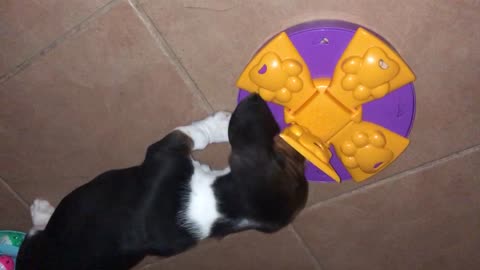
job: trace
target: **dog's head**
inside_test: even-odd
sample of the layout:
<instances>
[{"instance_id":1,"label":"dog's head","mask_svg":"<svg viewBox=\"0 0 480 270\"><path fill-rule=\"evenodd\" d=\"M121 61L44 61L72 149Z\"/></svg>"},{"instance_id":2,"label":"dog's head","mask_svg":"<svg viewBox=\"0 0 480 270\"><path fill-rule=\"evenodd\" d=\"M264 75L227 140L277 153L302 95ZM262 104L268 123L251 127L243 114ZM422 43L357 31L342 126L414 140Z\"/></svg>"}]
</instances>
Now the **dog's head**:
<instances>
[{"instance_id":1,"label":"dog's head","mask_svg":"<svg viewBox=\"0 0 480 270\"><path fill-rule=\"evenodd\" d=\"M304 174L305 158L278 136L279 127L267 105L258 95L253 95L240 102L232 116L229 127L229 138L232 149L230 160L231 171L230 188L235 189L231 190L229 198L224 198L229 202L219 206L226 207L229 213L245 217L255 225L251 227L264 232L273 232L290 223L305 205L308 193L308 186Z\"/></svg>"}]
</instances>

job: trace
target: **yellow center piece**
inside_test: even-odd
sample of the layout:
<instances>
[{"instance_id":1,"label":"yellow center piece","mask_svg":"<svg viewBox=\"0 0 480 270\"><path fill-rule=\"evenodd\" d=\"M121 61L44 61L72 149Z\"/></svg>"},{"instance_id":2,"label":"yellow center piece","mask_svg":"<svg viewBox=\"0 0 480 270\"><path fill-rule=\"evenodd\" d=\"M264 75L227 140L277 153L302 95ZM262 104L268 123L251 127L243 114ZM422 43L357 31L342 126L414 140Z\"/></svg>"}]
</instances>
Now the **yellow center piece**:
<instances>
[{"instance_id":1,"label":"yellow center piece","mask_svg":"<svg viewBox=\"0 0 480 270\"><path fill-rule=\"evenodd\" d=\"M253 93L257 93L265 100L285 106L285 121L290 125L279 135L307 159L333 179L339 182L340 178L330 163L331 154L329 146L333 145L338 156L355 181L362 181L384 169L403 152L409 143L408 139L381 126L362 120L362 104L381 98L387 94L415 80L414 74L396 52L382 41L364 29L359 27L337 64L332 78L320 78L312 79L306 64L286 34L282 32L273 39L256 54L242 73L237 82L238 87Z\"/></svg>"}]
</instances>

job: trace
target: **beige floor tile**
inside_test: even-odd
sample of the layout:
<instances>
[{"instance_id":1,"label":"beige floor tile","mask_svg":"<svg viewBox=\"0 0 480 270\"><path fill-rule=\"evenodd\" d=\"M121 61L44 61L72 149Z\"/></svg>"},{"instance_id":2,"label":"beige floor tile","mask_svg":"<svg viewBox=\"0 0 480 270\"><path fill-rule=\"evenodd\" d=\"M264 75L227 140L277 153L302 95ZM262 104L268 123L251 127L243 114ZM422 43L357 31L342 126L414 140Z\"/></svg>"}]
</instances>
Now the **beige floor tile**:
<instances>
[{"instance_id":1,"label":"beige floor tile","mask_svg":"<svg viewBox=\"0 0 480 270\"><path fill-rule=\"evenodd\" d=\"M212 144L202 151L194 152L193 155L194 158L202 163L207 164L213 169L222 169L228 166L228 159L230 151L230 146L226 142L221 144Z\"/></svg>"},{"instance_id":2,"label":"beige floor tile","mask_svg":"<svg viewBox=\"0 0 480 270\"><path fill-rule=\"evenodd\" d=\"M341 183L309 182L309 195L306 207L308 207L326 200L331 199L339 195L359 188L366 185L372 184L375 180L369 180L361 183L357 183L353 181L345 181Z\"/></svg>"},{"instance_id":3,"label":"beige floor tile","mask_svg":"<svg viewBox=\"0 0 480 270\"><path fill-rule=\"evenodd\" d=\"M0 86L0 171L8 183L28 201L38 196L52 200L54 204L69 191L105 170L138 164L143 158L147 146L159 139L176 126L183 125L207 115L201 101L195 98L158 47L146 29L127 3L120 3L106 14L94 21L80 33L65 42L24 71Z\"/></svg>"},{"instance_id":4,"label":"beige floor tile","mask_svg":"<svg viewBox=\"0 0 480 270\"><path fill-rule=\"evenodd\" d=\"M178 1L174 0L163 1L141 0L146 11L215 109L234 108L237 91L234 86L236 79L251 56L264 41L279 31L302 22L319 19L337 19L355 22L366 26L381 34L391 42L411 66L418 78L415 84L417 96L417 115L411 138L411 146L391 167L386 169L377 179L408 169L480 143L480 106L480 93L476 91L479 71L480 48L477 44L480 37L479 5L474 1L444 1L440 3L434 0L422 1L373 1L331 0L271 1L249 0L245 1L231 0ZM352 184L330 187L324 185L312 184L312 202L327 199L334 195L358 187Z\"/></svg>"},{"instance_id":5,"label":"beige floor tile","mask_svg":"<svg viewBox=\"0 0 480 270\"><path fill-rule=\"evenodd\" d=\"M30 215L27 208L16 198L4 184L0 182L0 230L10 230L25 231L29 229L31 225Z\"/></svg>"},{"instance_id":6,"label":"beige floor tile","mask_svg":"<svg viewBox=\"0 0 480 270\"><path fill-rule=\"evenodd\" d=\"M277 270L298 269L304 270L311 269L315 269L311 259L306 254L302 246L292 232L288 229L284 229L278 233L271 235L267 235L254 232L248 232L232 235L220 241L210 241L199 246L185 253L172 258L168 258L158 263L147 266L143 269L177 269L220 270L227 269L234 270L279 269Z\"/></svg>"},{"instance_id":7,"label":"beige floor tile","mask_svg":"<svg viewBox=\"0 0 480 270\"><path fill-rule=\"evenodd\" d=\"M415 174L392 181L387 181L344 197L317 206L308 210L295 222L294 226L324 268L329 270L354 269L474 269L480 262L477 252L480 247L480 179L476 171L480 163L480 150L462 157L442 163Z\"/></svg>"},{"instance_id":8,"label":"beige floor tile","mask_svg":"<svg viewBox=\"0 0 480 270\"><path fill-rule=\"evenodd\" d=\"M132 270L138 270L143 269L149 265L156 264L160 262L164 258L153 256L147 256L144 260L135 266Z\"/></svg>"},{"instance_id":9,"label":"beige floor tile","mask_svg":"<svg viewBox=\"0 0 480 270\"><path fill-rule=\"evenodd\" d=\"M0 77L39 51L53 43L53 41L92 14L95 10L109 2L109 0L71 0L67 1L45 0L27 1L29 0L5 0L0 2L0 33L1 37L0 48Z\"/></svg>"}]
</instances>

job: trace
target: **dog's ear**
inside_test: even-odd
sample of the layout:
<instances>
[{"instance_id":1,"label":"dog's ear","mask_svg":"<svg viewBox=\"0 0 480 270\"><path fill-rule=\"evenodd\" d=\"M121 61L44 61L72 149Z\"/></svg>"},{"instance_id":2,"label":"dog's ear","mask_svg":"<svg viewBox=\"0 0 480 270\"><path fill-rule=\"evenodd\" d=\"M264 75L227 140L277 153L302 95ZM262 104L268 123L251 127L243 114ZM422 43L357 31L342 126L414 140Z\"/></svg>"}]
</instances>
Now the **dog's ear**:
<instances>
[{"instance_id":1,"label":"dog's ear","mask_svg":"<svg viewBox=\"0 0 480 270\"><path fill-rule=\"evenodd\" d=\"M265 101L258 94L253 94L240 102L232 115L229 126L229 140L233 151L250 146L271 149L273 144L273 137L280 132L279 127L274 118Z\"/></svg>"}]
</instances>

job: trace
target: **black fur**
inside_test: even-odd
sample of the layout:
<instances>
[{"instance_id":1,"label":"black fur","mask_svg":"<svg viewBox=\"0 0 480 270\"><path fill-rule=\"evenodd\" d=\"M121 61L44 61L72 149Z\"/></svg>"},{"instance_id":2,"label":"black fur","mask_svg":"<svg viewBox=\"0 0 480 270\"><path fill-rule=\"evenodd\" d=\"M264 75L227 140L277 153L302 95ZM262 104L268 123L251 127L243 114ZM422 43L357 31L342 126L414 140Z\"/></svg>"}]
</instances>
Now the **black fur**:
<instances>
[{"instance_id":1,"label":"black fur","mask_svg":"<svg viewBox=\"0 0 480 270\"><path fill-rule=\"evenodd\" d=\"M17 270L87 270L97 269L114 270L130 269L147 255L171 256L184 251L196 244L197 240L186 228L179 226L177 216L185 206L184 196L193 172L191 157L192 140L180 131L174 131L148 148L145 160L141 165L125 169L108 171L75 190L63 199L55 211L45 229L24 241L17 259ZM279 129L264 101L255 94L239 104L232 116L229 127L229 138L232 148L230 159L231 173L217 179L214 185L214 192L223 218L214 225L210 237L221 237L228 234L248 229L254 229L265 232L274 232L287 225L304 206L307 195L307 184L303 175L304 158L276 137ZM247 226L240 226L242 220L250 220Z\"/></svg>"}]
</instances>

